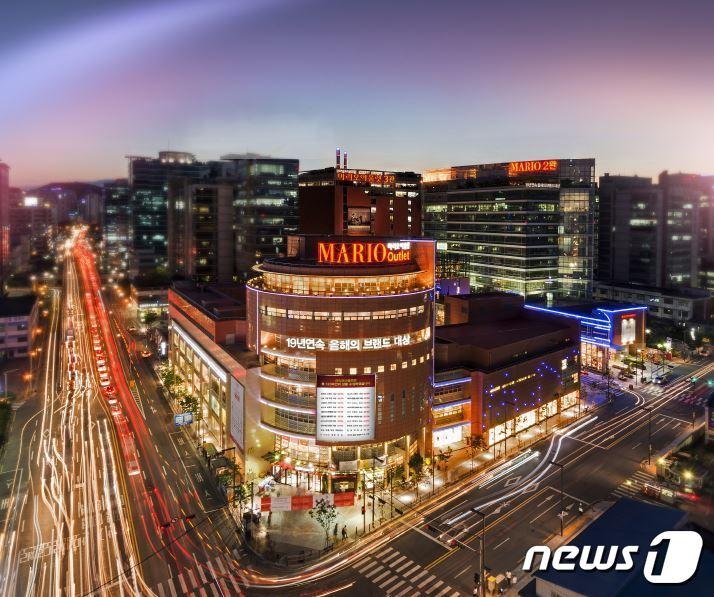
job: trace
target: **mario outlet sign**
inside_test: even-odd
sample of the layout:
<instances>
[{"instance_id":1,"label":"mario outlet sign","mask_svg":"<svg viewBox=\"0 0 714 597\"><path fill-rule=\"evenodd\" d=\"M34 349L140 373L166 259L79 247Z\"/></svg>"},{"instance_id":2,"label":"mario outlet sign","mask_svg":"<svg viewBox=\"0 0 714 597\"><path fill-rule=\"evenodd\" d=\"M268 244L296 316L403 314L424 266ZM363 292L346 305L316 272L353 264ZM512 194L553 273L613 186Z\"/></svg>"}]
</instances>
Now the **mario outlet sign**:
<instances>
[{"instance_id":1,"label":"mario outlet sign","mask_svg":"<svg viewBox=\"0 0 714 597\"><path fill-rule=\"evenodd\" d=\"M411 244L407 242L393 242L387 243L375 242L333 243L321 242L318 245L318 263L338 265L383 264L398 264L405 263L411 260Z\"/></svg>"}]
</instances>

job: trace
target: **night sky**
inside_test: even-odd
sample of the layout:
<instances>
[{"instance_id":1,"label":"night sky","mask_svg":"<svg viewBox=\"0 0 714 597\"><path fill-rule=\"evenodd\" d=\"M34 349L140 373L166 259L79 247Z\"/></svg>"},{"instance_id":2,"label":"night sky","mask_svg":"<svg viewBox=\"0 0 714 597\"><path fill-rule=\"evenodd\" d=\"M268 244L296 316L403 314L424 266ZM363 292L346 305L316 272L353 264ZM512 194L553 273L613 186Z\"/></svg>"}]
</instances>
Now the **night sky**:
<instances>
[{"instance_id":1,"label":"night sky","mask_svg":"<svg viewBox=\"0 0 714 597\"><path fill-rule=\"evenodd\" d=\"M215 158L223 153L249 151L299 158L303 169L331 165L336 144L349 150L351 166L422 170L446 165L559 157L596 157L599 175L605 172L654 176L661 170L714 173L714 2L686 0L551 1L411 0L173 0L25 0L3 2L0 11L0 158L11 165L11 183L24 186L56 180L88 180L126 175L125 154L153 155L165 148L193 151L201 158Z\"/></svg>"}]
</instances>

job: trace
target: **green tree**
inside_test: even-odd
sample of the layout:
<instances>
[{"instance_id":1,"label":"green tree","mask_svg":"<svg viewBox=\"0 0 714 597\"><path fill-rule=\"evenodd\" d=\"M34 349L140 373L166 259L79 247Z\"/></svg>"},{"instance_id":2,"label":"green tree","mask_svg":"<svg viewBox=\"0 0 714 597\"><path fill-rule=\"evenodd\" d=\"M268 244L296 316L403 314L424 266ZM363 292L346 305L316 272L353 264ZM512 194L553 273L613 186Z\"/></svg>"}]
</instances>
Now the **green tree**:
<instances>
[{"instance_id":1,"label":"green tree","mask_svg":"<svg viewBox=\"0 0 714 597\"><path fill-rule=\"evenodd\" d=\"M247 484L243 483L236 486L234 489L233 497L234 503L238 505L240 514L242 517L243 510L244 508L250 500L250 489Z\"/></svg>"},{"instance_id":2,"label":"green tree","mask_svg":"<svg viewBox=\"0 0 714 597\"><path fill-rule=\"evenodd\" d=\"M183 380L173 369L170 365L165 365L160 371L160 378L163 385L167 390L170 396L174 397L176 388L183 384Z\"/></svg>"},{"instance_id":3,"label":"green tree","mask_svg":"<svg viewBox=\"0 0 714 597\"><path fill-rule=\"evenodd\" d=\"M309 512L310 517L316 520L325 533L325 543L327 547L329 544L329 534L330 530L336 522L337 518L337 511L336 507L325 499L321 498L316 502L314 507Z\"/></svg>"},{"instance_id":4,"label":"green tree","mask_svg":"<svg viewBox=\"0 0 714 597\"><path fill-rule=\"evenodd\" d=\"M145 314L143 319L145 324L149 327L153 327L160 322L160 317L155 311L150 311Z\"/></svg>"}]
</instances>

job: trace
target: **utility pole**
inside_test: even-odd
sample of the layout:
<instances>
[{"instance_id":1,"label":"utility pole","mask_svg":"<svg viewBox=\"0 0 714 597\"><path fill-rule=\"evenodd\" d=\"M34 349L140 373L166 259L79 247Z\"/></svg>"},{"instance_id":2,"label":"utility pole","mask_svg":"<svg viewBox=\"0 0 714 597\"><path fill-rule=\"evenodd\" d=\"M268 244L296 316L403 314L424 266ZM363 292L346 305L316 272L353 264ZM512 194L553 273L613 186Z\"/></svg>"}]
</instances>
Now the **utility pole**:
<instances>
[{"instance_id":1,"label":"utility pole","mask_svg":"<svg viewBox=\"0 0 714 597\"><path fill-rule=\"evenodd\" d=\"M560 531L561 538L564 534L564 517L565 513L563 505L564 505L564 490L563 483L564 469L564 465L555 461L550 461L550 464L560 468Z\"/></svg>"},{"instance_id":2,"label":"utility pole","mask_svg":"<svg viewBox=\"0 0 714 597\"><path fill-rule=\"evenodd\" d=\"M372 524L373 530L375 523L375 497L376 475L376 466L374 453L373 451L373 456L372 461L373 459L372 476Z\"/></svg>"},{"instance_id":3,"label":"utility pole","mask_svg":"<svg viewBox=\"0 0 714 597\"><path fill-rule=\"evenodd\" d=\"M651 463L652 445L651 420L652 406L641 406L640 408L648 413L648 467Z\"/></svg>"},{"instance_id":4,"label":"utility pole","mask_svg":"<svg viewBox=\"0 0 714 597\"><path fill-rule=\"evenodd\" d=\"M508 410L504 409L504 460L506 459L507 451L507 440L508 436L507 429L507 424L508 420L506 419ZM512 410L513 421L512 428L512 435L515 436L515 424L516 414L515 416L516 409L516 405L510 401L504 400L504 405L510 405Z\"/></svg>"},{"instance_id":5,"label":"utility pole","mask_svg":"<svg viewBox=\"0 0 714 597\"><path fill-rule=\"evenodd\" d=\"M482 524L480 558L480 572L479 595L485 597L485 580L484 576L485 566L485 547L486 531L485 522L486 514L476 508L472 508L472 511L481 517Z\"/></svg>"}]
</instances>

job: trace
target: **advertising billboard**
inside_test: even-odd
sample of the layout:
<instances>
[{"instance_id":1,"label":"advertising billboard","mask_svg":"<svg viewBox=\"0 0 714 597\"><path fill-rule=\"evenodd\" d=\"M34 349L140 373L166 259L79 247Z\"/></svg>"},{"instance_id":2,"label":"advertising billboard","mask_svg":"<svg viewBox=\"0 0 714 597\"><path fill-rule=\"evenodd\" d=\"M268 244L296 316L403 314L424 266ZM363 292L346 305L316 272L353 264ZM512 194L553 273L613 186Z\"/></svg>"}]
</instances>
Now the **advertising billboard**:
<instances>
[{"instance_id":1,"label":"advertising billboard","mask_svg":"<svg viewBox=\"0 0 714 597\"><path fill-rule=\"evenodd\" d=\"M371 232L370 211L370 207L348 207L347 222L347 229L349 233L356 234L368 234Z\"/></svg>"},{"instance_id":2,"label":"advertising billboard","mask_svg":"<svg viewBox=\"0 0 714 597\"><path fill-rule=\"evenodd\" d=\"M373 440L375 428L375 375L317 375L317 423L316 438L317 442L336 443L364 442Z\"/></svg>"},{"instance_id":3,"label":"advertising billboard","mask_svg":"<svg viewBox=\"0 0 714 597\"><path fill-rule=\"evenodd\" d=\"M231 393L230 430L230 434L233 440L242 452L244 448L244 388L235 378L231 377Z\"/></svg>"}]
</instances>

